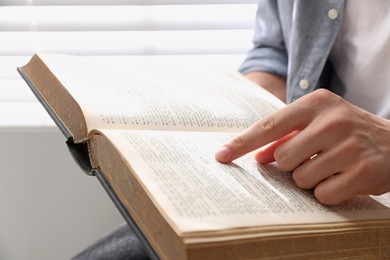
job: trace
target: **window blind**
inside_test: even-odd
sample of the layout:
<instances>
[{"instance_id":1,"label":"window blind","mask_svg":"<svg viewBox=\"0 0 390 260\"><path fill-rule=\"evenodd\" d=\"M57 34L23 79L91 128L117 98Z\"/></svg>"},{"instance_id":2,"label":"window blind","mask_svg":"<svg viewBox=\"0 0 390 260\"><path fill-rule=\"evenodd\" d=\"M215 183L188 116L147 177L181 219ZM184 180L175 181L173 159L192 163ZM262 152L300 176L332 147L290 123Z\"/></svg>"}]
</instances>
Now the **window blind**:
<instances>
[{"instance_id":1,"label":"window blind","mask_svg":"<svg viewBox=\"0 0 390 260\"><path fill-rule=\"evenodd\" d=\"M192 55L243 56L250 48L256 9L256 0L2 0L0 4L0 81L0 126L11 124L23 125L37 116L38 124L50 122L46 117L40 121L44 112L38 112L41 108L16 71L16 67L26 62L30 56L37 52L50 52L83 55Z\"/></svg>"},{"instance_id":2,"label":"window blind","mask_svg":"<svg viewBox=\"0 0 390 260\"><path fill-rule=\"evenodd\" d=\"M165 5L174 4L186 5L205 4L252 4L256 3L256 0L110 0L49 0L2 0L0 5L47 5L51 6L56 5L115 5L154 5L161 4Z\"/></svg>"}]
</instances>

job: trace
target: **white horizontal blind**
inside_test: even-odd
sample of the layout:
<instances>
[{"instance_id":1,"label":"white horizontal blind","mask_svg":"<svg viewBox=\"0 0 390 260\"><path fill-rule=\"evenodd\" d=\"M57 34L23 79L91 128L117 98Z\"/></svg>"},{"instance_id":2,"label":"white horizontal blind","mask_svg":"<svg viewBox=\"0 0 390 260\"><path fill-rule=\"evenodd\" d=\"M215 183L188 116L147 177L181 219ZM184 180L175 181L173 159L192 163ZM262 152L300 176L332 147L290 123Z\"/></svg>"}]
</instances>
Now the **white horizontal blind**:
<instances>
[{"instance_id":1,"label":"white horizontal blind","mask_svg":"<svg viewBox=\"0 0 390 260\"><path fill-rule=\"evenodd\" d=\"M190 5L201 4L252 4L256 3L256 0L193 0L110 0L48 0L2 0L0 5L51 5L49 6L58 5L113 5L161 5L178 4L182 5L186 4Z\"/></svg>"},{"instance_id":2,"label":"white horizontal blind","mask_svg":"<svg viewBox=\"0 0 390 260\"><path fill-rule=\"evenodd\" d=\"M41 109L16 71L16 67L25 63L31 55L37 52L48 52L84 55L202 55L241 57L250 47L256 7L255 0L0 0L0 126L10 124L30 124L37 113L42 117L42 113L36 112ZM235 67L238 58L233 58ZM11 106L15 114L10 114ZM48 119L45 116L44 124Z\"/></svg>"}]
</instances>

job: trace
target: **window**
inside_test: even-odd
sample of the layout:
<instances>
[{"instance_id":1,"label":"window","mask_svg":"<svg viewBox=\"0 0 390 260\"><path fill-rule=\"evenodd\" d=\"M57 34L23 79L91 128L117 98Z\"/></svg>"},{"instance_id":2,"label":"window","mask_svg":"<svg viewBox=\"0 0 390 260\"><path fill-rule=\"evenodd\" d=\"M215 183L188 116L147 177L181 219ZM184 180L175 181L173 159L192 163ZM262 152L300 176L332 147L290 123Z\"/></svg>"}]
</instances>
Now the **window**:
<instances>
[{"instance_id":1,"label":"window","mask_svg":"<svg viewBox=\"0 0 390 260\"><path fill-rule=\"evenodd\" d=\"M50 52L86 55L194 55L243 56L250 47L256 7L255 0L3 0L0 4L0 71L0 126L29 126L52 125L52 123L16 71L16 67L24 64L34 52Z\"/></svg>"}]
</instances>

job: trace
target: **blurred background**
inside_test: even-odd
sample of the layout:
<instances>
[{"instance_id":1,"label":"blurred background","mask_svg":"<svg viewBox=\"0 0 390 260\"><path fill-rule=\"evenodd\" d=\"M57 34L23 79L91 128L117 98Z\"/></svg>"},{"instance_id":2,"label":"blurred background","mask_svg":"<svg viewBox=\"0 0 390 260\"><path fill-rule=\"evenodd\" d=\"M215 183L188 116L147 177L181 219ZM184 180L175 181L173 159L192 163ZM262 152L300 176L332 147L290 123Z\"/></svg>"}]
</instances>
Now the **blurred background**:
<instances>
[{"instance_id":1,"label":"blurred background","mask_svg":"<svg viewBox=\"0 0 390 260\"><path fill-rule=\"evenodd\" d=\"M0 259L68 259L100 237L111 231L124 221L96 178L85 175L72 159L65 145L65 139L17 73L16 68L25 64L35 52L63 53L81 55L157 55L168 62L185 63L182 65L215 66L235 71L251 46L256 6L255 0L0 0L0 191Z\"/></svg>"}]
</instances>

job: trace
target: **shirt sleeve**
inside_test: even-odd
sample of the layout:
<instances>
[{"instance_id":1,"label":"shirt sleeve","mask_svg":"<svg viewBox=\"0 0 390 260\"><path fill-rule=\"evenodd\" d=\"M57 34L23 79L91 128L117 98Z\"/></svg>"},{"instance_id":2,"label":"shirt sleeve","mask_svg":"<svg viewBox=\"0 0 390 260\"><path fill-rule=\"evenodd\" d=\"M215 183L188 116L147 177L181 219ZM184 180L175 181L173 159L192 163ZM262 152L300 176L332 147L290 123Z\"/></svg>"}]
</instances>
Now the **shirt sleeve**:
<instances>
[{"instance_id":1,"label":"shirt sleeve","mask_svg":"<svg viewBox=\"0 0 390 260\"><path fill-rule=\"evenodd\" d=\"M280 76L287 77L287 66L288 61L286 48L279 16L278 1L263 0L259 0L256 16L255 31L253 39L253 48L248 53L246 58L239 68L239 71L244 74L249 72L258 71L263 71L275 74Z\"/></svg>"}]
</instances>

